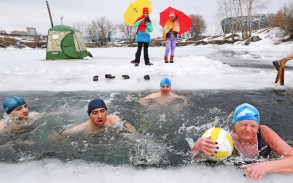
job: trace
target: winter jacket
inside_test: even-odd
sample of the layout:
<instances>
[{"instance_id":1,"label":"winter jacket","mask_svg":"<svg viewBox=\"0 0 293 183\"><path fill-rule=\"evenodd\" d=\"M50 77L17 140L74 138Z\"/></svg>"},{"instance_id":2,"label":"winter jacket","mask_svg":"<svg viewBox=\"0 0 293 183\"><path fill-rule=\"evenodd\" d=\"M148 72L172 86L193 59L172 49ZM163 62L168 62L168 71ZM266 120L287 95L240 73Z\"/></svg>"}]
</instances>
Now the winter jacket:
<instances>
[{"instance_id":1,"label":"winter jacket","mask_svg":"<svg viewBox=\"0 0 293 183\"><path fill-rule=\"evenodd\" d=\"M163 36L163 40L170 39L176 39L179 31L180 31L180 27L178 21L176 20L173 22L168 19L165 24L164 29Z\"/></svg>"},{"instance_id":2,"label":"winter jacket","mask_svg":"<svg viewBox=\"0 0 293 183\"><path fill-rule=\"evenodd\" d=\"M139 42L144 42L149 43L150 41L150 35L149 33L153 31L153 28L151 22L146 23L140 19L142 19L142 17L139 17L136 21L134 25L135 28L137 28L137 32L136 41Z\"/></svg>"}]
</instances>

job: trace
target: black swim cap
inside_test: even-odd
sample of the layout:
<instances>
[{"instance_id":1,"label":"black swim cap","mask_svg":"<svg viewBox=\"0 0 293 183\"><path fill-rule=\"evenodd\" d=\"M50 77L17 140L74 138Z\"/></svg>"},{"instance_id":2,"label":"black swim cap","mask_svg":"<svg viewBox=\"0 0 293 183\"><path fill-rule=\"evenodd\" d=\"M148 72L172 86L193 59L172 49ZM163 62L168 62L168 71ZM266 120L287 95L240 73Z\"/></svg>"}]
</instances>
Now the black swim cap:
<instances>
[{"instance_id":1,"label":"black swim cap","mask_svg":"<svg viewBox=\"0 0 293 183\"><path fill-rule=\"evenodd\" d=\"M90 115L92 111L98 108L105 108L107 111L107 107L105 103L102 99L94 99L90 101L88 105L88 112L87 110L88 115Z\"/></svg>"}]
</instances>

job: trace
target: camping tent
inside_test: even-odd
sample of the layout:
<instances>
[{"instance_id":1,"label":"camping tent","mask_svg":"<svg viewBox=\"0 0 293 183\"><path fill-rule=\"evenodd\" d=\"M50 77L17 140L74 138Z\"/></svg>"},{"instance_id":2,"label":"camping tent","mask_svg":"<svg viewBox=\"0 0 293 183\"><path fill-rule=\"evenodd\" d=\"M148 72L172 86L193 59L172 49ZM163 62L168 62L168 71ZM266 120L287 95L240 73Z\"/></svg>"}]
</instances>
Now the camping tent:
<instances>
[{"instance_id":1,"label":"camping tent","mask_svg":"<svg viewBox=\"0 0 293 183\"><path fill-rule=\"evenodd\" d=\"M53 27L48 30L48 38L47 45L46 58L47 60L64 59L84 59L82 58L89 56L93 56L87 50L86 46L84 42L83 37L80 31L72 27L67 26L63 25L58 25Z\"/></svg>"}]
</instances>

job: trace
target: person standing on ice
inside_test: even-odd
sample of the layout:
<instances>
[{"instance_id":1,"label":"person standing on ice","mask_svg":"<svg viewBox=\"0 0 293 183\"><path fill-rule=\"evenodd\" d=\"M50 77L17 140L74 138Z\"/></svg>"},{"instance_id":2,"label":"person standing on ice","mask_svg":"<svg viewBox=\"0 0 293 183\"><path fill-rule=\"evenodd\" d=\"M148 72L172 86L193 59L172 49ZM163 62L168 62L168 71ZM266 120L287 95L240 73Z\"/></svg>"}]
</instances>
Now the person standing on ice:
<instances>
[{"instance_id":1,"label":"person standing on ice","mask_svg":"<svg viewBox=\"0 0 293 183\"><path fill-rule=\"evenodd\" d=\"M170 50L171 50L170 60L170 64L174 62L174 57L176 45L176 41L178 34L179 30L180 32L180 27L178 22L176 19L175 12L171 12L169 16L169 18L166 22L164 28L163 36L163 40L166 40L166 44L164 60L166 64L167 63L169 62L168 58Z\"/></svg>"},{"instance_id":2,"label":"person standing on ice","mask_svg":"<svg viewBox=\"0 0 293 183\"><path fill-rule=\"evenodd\" d=\"M144 49L144 57L145 65L152 65L154 64L150 63L149 58L148 49L150 41L150 32L154 31L153 30L152 24L150 19L149 16L149 11L147 7L146 7L144 8L143 9L143 15L137 19L135 23L134 22L134 27L137 28L137 33L136 40L138 44L137 53L136 51L135 58L135 66L139 66L142 48L143 47Z\"/></svg>"}]
</instances>

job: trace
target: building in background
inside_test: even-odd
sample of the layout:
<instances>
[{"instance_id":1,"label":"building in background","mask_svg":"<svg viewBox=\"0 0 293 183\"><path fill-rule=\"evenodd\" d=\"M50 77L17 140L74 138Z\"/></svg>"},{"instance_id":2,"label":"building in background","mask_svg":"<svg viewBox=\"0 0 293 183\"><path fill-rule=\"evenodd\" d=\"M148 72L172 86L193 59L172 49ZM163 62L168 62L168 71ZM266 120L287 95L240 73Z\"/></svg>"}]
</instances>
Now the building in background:
<instances>
[{"instance_id":1,"label":"building in background","mask_svg":"<svg viewBox=\"0 0 293 183\"><path fill-rule=\"evenodd\" d=\"M271 15L254 15L256 16L252 16L250 20L249 17L245 16L240 17L229 17L222 20L221 21L221 26L224 33L224 34L231 33L231 30L233 26L234 31L240 31L243 23L243 25L245 30L249 29L248 28L247 26L251 26L252 30L257 30L265 28L268 26L270 18Z\"/></svg>"}]
</instances>

